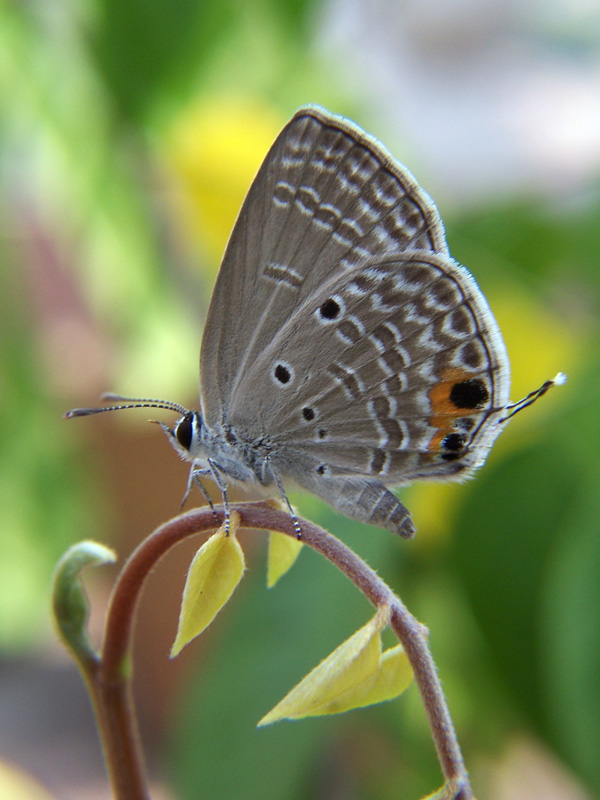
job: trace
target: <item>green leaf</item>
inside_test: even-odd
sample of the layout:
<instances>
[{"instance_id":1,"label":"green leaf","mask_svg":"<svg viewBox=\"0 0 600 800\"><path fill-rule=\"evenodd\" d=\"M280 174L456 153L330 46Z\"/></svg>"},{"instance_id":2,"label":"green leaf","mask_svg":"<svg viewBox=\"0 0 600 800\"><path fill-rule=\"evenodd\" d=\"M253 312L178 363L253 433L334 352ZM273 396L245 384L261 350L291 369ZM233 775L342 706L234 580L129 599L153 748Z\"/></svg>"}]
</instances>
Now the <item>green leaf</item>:
<instances>
[{"instance_id":1,"label":"green leaf","mask_svg":"<svg viewBox=\"0 0 600 800\"><path fill-rule=\"evenodd\" d=\"M89 615L89 603L80 581L80 572L89 565L98 566L115 562L116 558L115 552L101 544L91 541L83 541L69 548L59 561L56 567L53 579L52 596L53 614L63 641L81 663L95 660L97 655L88 638L86 627Z\"/></svg>"},{"instance_id":2,"label":"green leaf","mask_svg":"<svg viewBox=\"0 0 600 800\"><path fill-rule=\"evenodd\" d=\"M235 534L240 522L239 514L235 513L231 515L229 535L225 530L225 524L199 549L191 563L183 593L177 635L171 651L171 657L176 656L182 648L205 629L231 597L241 578L245 568L245 561L243 553Z\"/></svg>"},{"instance_id":3,"label":"green leaf","mask_svg":"<svg viewBox=\"0 0 600 800\"><path fill-rule=\"evenodd\" d=\"M600 606L600 538L597 533L600 516L600 498L598 494L599 470L592 467L588 479L582 480L578 501L561 531L562 536L556 540L545 572L541 607L541 632L545 709L552 743L571 766L596 790L600 786L600 764L598 758L598 745L600 738L600 631L598 610Z\"/></svg>"}]
</instances>

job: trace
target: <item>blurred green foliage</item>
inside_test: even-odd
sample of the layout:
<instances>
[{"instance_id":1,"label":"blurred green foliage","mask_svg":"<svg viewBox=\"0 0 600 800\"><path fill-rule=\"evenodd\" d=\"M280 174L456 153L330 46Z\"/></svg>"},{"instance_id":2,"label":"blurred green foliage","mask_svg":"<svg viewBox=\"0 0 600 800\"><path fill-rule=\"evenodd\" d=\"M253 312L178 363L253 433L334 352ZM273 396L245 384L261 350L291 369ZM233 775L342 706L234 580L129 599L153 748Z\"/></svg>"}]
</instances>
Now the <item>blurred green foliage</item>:
<instances>
[{"instance_id":1,"label":"blurred green foliage","mask_svg":"<svg viewBox=\"0 0 600 800\"><path fill-rule=\"evenodd\" d=\"M265 117L274 131L301 102L318 102L370 124L351 88L334 85L305 44L313 6L302 2L100 2L31 4L0 1L0 387L2 391L0 422L0 647L35 647L47 626L45 608L52 565L67 546L82 538L101 537L128 496L108 497L97 450L86 452L81 432L59 420L70 405L87 404L102 389L193 397L202 320L215 267L209 231L222 188L206 180L207 164L182 162L176 132L185 129L199 149L217 153L222 140L204 121L223 103L233 110L222 171L235 166L217 229L226 231L265 148ZM431 643L480 800L486 800L492 768L516 736L532 737L570 769L591 793L600 795L600 497L599 193L591 181L589 195L565 203L522 197L452 214L446 219L451 252L475 272L506 335L515 375L515 400L561 369L570 381L512 423L476 480L462 487L415 487L404 494L420 530L414 543L405 544L341 518L312 498L297 497L301 512L340 535L373 565L431 630ZM351 587L313 554L305 551L292 571L272 592L265 592L260 558L252 552L249 572L208 644L201 668L178 688L179 701L168 722L169 780L182 798L343 796L372 800L423 796L442 781L416 690L392 704L331 719L310 720L256 731L255 723L293 684L370 617L370 610ZM169 466L157 444L157 473Z\"/></svg>"}]
</instances>

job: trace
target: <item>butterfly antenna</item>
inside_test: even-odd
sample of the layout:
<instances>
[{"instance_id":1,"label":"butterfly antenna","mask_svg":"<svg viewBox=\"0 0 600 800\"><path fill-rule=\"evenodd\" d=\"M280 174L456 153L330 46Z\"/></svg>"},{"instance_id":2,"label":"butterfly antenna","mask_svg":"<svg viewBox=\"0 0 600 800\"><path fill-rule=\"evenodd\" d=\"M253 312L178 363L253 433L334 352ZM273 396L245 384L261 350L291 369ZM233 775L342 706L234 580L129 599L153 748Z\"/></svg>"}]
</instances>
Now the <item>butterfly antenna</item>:
<instances>
[{"instance_id":1,"label":"butterfly antenna","mask_svg":"<svg viewBox=\"0 0 600 800\"><path fill-rule=\"evenodd\" d=\"M566 381L567 377L564 373L560 372L552 379L547 381L535 391L531 392L524 398L517 402L506 406L506 410L510 412L504 418L500 420L501 423L505 422L521 411L525 408L531 405L541 397L553 386L563 385Z\"/></svg>"},{"instance_id":2,"label":"butterfly antenna","mask_svg":"<svg viewBox=\"0 0 600 800\"><path fill-rule=\"evenodd\" d=\"M156 399L126 397L112 393L104 393L100 396L101 401L113 403L111 405L92 408L78 408L67 411L63 416L64 420L76 417L87 416L104 412L140 408L154 408L170 410L185 415L189 411L179 404L171 401Z\"/></svg>"}]
</instances>

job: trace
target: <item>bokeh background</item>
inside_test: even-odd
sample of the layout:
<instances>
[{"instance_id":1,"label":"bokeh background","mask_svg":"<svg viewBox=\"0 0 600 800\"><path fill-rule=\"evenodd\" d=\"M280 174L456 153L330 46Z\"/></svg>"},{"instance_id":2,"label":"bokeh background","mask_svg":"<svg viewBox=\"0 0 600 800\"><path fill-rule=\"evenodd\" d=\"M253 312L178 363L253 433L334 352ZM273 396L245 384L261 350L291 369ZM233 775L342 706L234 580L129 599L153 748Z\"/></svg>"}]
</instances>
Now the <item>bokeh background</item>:
<instances>
[{"instance_id":1,"label":"bokeh background","mask_svg":"<svg viewBox=\"0 0 600 800\"><path fill-rule=\"evenodd\" d=\"M0 0L0 792L6 798L106 799L108 795L89 707L78 675L56 639L47 609L51 567L70 543L94 537L126 555L151 530L177 512L188 472L143 412L64 422L60 415L72 406L94 404L101 390L171 398L193 407L197 404L197 361L204 316L222 251L244 194L272 139L298 106L310 102L349 116L384 142L435 198L446 224L450 249L477 276L504 333L513 367L513 396L516 400L562 369L570 380L512 422L475 480L463 486L420 485L401 492L420 530L410 544L337 516L310 496L294 496L301 512L340 535L375 567L425 624L479 800L588 800L600 796L600 299L600 6L591 0L253 0L43 0ZM168 660L187 563L197 543L179 547L151 576L142 605L136 639L136 693L156 798L336 798L364 800L419 799L442 781L417 690L392 703L334 718L288 723L257 731L254 724L308 670L369 618L372 610L345 580L309 551L273 591L265 591L265 538L255 533L244 538L250 569L232 601L209 631L173 662ZM87 574L94 635L100 635L103 610L116 567Z\"/></svg>"}]
</instances>

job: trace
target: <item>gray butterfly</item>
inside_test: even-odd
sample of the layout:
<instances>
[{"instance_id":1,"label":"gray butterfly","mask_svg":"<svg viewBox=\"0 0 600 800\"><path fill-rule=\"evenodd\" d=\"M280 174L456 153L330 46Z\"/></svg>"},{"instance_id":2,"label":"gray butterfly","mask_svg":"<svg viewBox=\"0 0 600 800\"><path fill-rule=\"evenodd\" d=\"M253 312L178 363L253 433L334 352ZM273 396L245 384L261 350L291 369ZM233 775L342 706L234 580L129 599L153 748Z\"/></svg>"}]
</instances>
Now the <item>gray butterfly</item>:
<instances>
[{"instance_id":1,"label":"gray butterfly","mask_svg":"<svg viewBox=\"0 0 600 800\"><path fill-rule=\"evenodd\" d=\"M408 511L388 488L420 479L462 479L483 463L493 442L510 416L546 391L551 381L516 405L509 406L509 362L500 331L486 301L469 272L450 258L438 210L410 173L390 156L381 144L348 121L314 106L299 110L276 139L248 192L225 252L209 308L200 354L200 411L191 411L171 402L106 396L132 405L72 410L66 416L80 416L105 410L145 406L165 407L183 414L173 428L162 426L179 455L192 463L191 479L210 474L222 490L227 507L227 484L238 482L277 492L287 501L285 487L294 484L316 494L348 517L410 536L416 531Z\"/></svg>"}]
</instances>

